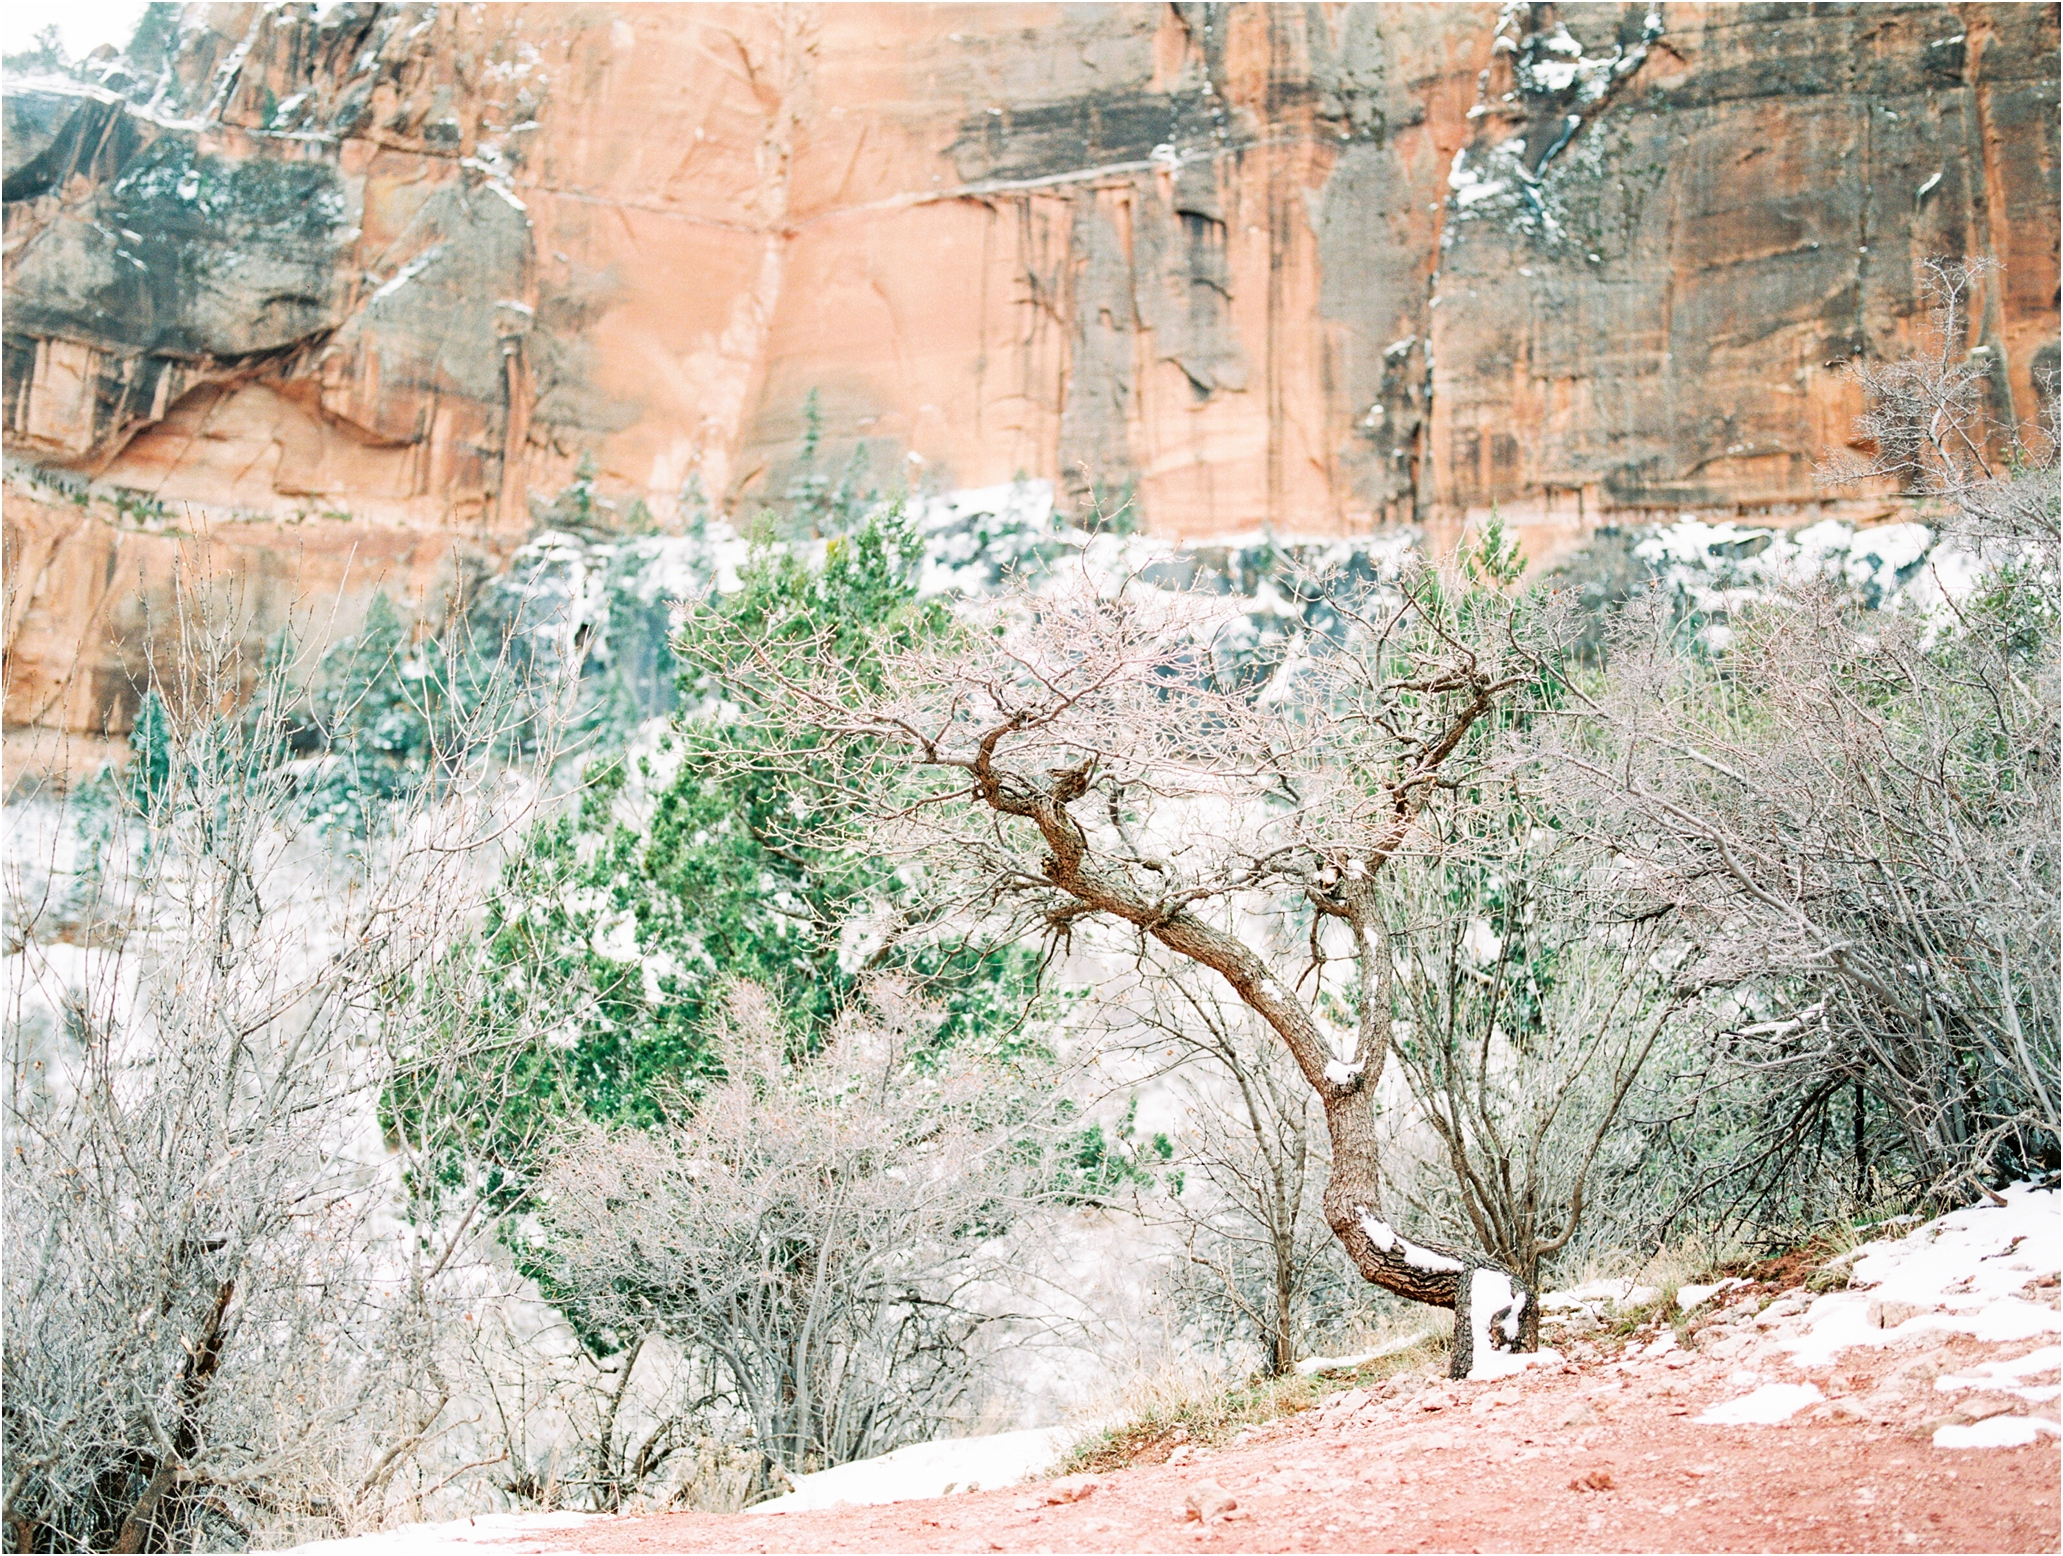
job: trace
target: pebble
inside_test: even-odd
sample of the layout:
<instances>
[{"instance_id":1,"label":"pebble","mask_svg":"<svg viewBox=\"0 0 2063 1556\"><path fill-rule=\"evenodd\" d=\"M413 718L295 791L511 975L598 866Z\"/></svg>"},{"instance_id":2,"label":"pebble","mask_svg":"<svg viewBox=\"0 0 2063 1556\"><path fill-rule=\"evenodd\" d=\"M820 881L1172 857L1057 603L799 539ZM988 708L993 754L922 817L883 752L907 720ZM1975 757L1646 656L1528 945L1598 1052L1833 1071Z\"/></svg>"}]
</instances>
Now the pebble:
<instances>
[{"instance_id":1,"label":"pebble","mask_svg":"<svg viewBox=\"0 0 2063 1556\"><path fill-rule=\"evenodd\" d=\"M1081 1501L1100 1488L1100 1481L1093 1476L1080 1475L1066 1477L1056 1480L1049 1485L1045 1497L1046 1505L1056 1505Z\"/></svg>"},{"instance_id":2,"label":"pebble","mask_svg":"<svg viewBox=\"0 0 2063 1556\"><path fill-rule=\"evenodd\" d=\"M1207 1524L1232 1512L1238 1505L1235 1498L1217 1481L1207 1479L1197 1483L1187 1491L1184 1501L1185 1517Z\"/></svg>"}]
</instances>

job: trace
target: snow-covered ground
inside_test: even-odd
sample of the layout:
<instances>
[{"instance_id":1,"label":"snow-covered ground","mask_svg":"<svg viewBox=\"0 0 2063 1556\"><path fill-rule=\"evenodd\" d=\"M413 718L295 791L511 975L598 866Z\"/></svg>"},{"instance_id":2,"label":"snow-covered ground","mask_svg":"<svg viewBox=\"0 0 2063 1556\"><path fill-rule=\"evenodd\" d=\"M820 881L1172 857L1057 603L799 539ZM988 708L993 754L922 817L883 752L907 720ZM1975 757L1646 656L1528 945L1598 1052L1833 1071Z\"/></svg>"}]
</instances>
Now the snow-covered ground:
<instances>
[{"instance_id":1,"label":"snow-covered ground","mask_svg":"<svg viewBox=\"0 0 2063 1556\"><path fill-rule=\"evenodd\" d=\"M1890 1345L1928 1330L1958 1331L1987 1342L2007 1343L2057 1335L2063 1321L2054 1307L2027 1299L2021 1292L2040 1277L2063 1273L2063 1194L2020 1184L2006 1191L2004 1206L1986 1203L1938 1218L1903 1237L1873 1245L1854 1263L1849 1289L1819 1296L1780 1343L1802 1366L1825 1365L1846 1347Z\"/></svg>"},{"instance_id":2,"label":"snow-covered ground","mask_svg":"<svg viewBox=\"0 0 2063 1556\"><path fill-rule=\"evenodd\" d=\"M2063 1317L2052 1296L2063 1270L2063 1192L2020 1184L2006 1190L2003 1205L1987 1202L1937 1218L1901 1236L1881 1238L1852 1254L1848 1288L1813 1297L1803 1290L1786 1293L1750 1319L1738 1337L1710 1348L1737 1365L1731 1381L1745 1392L1705 1410L1697 1419L1708 1425L1775 1424L1826 1401L1816 1382L1779 1379L1778 1372L1827 1374L1847 1352L1896 1348L1902 1352L1959 1334L2018 1353L1964 1365L1934 1380L1945 1413L1969 1395L2009 1395L2037 1408L2050 1406L2063 1391L2056 1377L2063 1365ZM2019 1446L2060 1431L2051 1413L1948 1422L1933 1429L1931 1442L1945 1449Z\"/></svg>"},{"instance_id":3,"label":"snow-covered ground","mask_svg":"<svg viewBox=\"0 0 2063 1556\"><path fill-rule=\"evenodd\" d=\"M1076 1428L1054 1427L909 1445L882 1456L792 1478L793 1491L748 1510L766 1514L812 1511L844 1505L863 1505L932 1498L962 1492L1016 1485L1058 1464L1079 1433Z\"/></svg>"}]
</instances>

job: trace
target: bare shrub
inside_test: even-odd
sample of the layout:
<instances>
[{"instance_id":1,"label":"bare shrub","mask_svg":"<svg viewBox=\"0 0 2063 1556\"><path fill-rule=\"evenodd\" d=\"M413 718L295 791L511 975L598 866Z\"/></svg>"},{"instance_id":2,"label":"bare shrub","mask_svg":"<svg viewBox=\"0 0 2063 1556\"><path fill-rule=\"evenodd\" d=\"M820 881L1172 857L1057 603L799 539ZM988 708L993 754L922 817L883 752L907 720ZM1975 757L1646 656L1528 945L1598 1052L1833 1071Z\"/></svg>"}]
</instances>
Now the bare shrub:
<instances>
[{"instance_id":1,"label":"bare shrub","mask_svg":"<svg viewBox=\"0 0 2063 1556\"><path fill-rule=\"evenodd\" d=\"M1568 858L1542 817L1523 805L1455 848L1452 861L1393 875L1401 959L1399 1057L1416 1108L1408 1117L1431 1128L1439 1170L1419 1177L1413 1200L1432 1223L1463 1230L1538 1289L1544 1263L1571 1246L1611 1162L1599 1162L1608 1140L1625 1131L1628 1095L1690 998L1673 986L1682 948L1674 929L1653 918L1615 920L1586 890L1589 861Z\"/></svg>"},{"instance_id":2,"label":"bare shrub","mask_svg":"<svg viewBox=\"0 0 2063 1556\"><path fill-rule=\"evenodd\" d=\"M1137 996L1110 1013L1116 1043L1147 1055L1184 1103L1184 1127L1166 1147L1165 1195L1152 1199L1147 1214L1171 1223L1180 1239L1186 1277L1176 1279L1184 1310L1221 1338L1255 1342L1269 1376L1286 1375L1317 1335L1335 1332L1350 1303L1342 1289L1346 1272L1319 1203L1330 1166L1321 1108L1278 1039L1229 991L1205 981L1195 965L1158 957L1142 965Z\"/></svg>"},{"instance_id":3,"label":"bare shrub","mask_svg":"<svg viewBox=\"0 0 2063 1556\"><path fill-rule=\"evenodd\" d=\"M2041 428L1997 428L1985 414L1987 369L1965 359L1961 341L1968 268L1933 268L1937 346L1929 356L1861 370L1878 458L1836 475L1890 475L1947 506L1946 531L1981 552L1974 582L1931 611L1863 612L1839 589L1798 583L1738 616L1724 647L1687 646L1659 611L1631 611L1619 627L1609 680L1575 689L1587 720L1546 759L1569 780L1587 831L1613 852L1627 915L1670 915L1698 945L1678 974L1680 988L1734 990L1741 1015L1722 1036L1720 1083L1761 1087L1754 1142L1700 1176L1730 1204L1783 1220L1795 1167L1824 1157L1841 1107L1853 1132L1856 1198L1962 1194L1969 1176L2053 1169L2058 1159L2059 706L2056 446L2052 404Z\"/></svg>"},{"instance_id":4,"label":"bare shrub","mask_svg":"<svg viewBox=\"0 0 2063 1556\"><path fill-rule=\"evenodd\" d=\"M804 1058L786 1053L781 1020L756 988L738 985L714 1039L723 1077L668 1102L668 1121L650 1131L584 1126L565 1137L537 1190L532 1256L549 1292L587 1330L608 1333L625 1355L624 1380L648 1337L663 1336L689 1358L707 1396L677 1402L679 1419L721 1428L763 1457L761 1484L927 1439L966 1411L978 1378L969 1340L996 1315L977 1301L979 1284L998 1275L995 1235L1022 1209L1036 1152L1025 1149L1035 1122L1013 1114L1013 1087L982 1057L933 1045L937 1013L891 983L875 983L866 1006L849 1010L823 1052ZM613 1488L631 1488L650 1470L648 1445L627 1456L603 1435L594 1474Z\"/></svg>"},{"instance_id":5,"label":"bare shrub","mask_svg":"<svg viewBox=\"0 0 2063 1556\"><path fill-rule=\"evenodd\" d=\"M1971 294L2000 268L1994 261L1930 259L1921 263L1921 292L1928 302L1930 346L1920 354L1892 361L1858 360L1847 367L1869 403L1856 425L1858 440L1871 450L1869 457L1840 456L1823 468L1822 479L1834 486L1889 479L1907 492L1940 500L1945 505L1949 532L1983 545L2030 543L2053 565L2063 533L2056 490L2057 383L2036 386L2041 401L2031 422L2017 425L1995 413L2002 364L1993 345L1968 345Z\"/></svg>"},{"instance_id":6,"label":"bare shrub","mask_svg":"<svg viewBox=\"0 0 2063 1556\"><path fill-rule=\"evenodd\" d=\"M86 839L66 860L11 849L7 904L14 955L4 1017L7 1047L4 1398L6 1535L13 1550L226 1548L303 1531L377 1526L398 1473L446 1427L455 1382L439 1365L445 1278L473 1245L476 1218L435 1201L404 1131L383 1139L382 1099L424 1052L422 1036L477 996L447 953L467 928L485 882L479 865L537 792L491 767L501 703L489 698L432 753L434 775L370 842L336 850L309 830L285 734L294 697L290 654L254 665L221 597L181 589L177 666L153 667L144 748L130 770L101 784ZM76 838L77 796L52 836Z\"/></svg>"}]
</instances>

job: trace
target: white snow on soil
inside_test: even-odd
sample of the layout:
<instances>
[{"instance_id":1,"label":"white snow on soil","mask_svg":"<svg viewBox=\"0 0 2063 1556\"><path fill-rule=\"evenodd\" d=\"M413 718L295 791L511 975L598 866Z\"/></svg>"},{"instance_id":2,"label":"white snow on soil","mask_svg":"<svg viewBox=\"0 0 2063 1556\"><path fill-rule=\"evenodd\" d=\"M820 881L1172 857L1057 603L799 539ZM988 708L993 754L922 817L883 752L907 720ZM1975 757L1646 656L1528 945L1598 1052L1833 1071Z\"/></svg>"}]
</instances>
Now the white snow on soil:
<instances>
[{"instance_id":1,"label":"white snow on soil","mask_svg":"<svg viewBox=\"0 0 2063 1556\"><path fill-rule=\"evenodd\" d=\"M1710 1408L1697 1418L1700 1424L1724 1425L1774 1424L1788 1419L1799 1411L1820 1402L1824 1397L1819 1388L1809 1383L1766 1385L1745 1396Z\"/></svg>"},{"instance_id":2,"label":"white snow on soil","mask_svg":"<svg viewBox=\"0 0 2063 1556\"><path fill-rule=\"evenodd\" d=\"M1373 1361L1406 1351L1440 1336L1441 1330L1425 1330L1403 1336L1371 1351L1349 1355L1307 1357L1295 1363L1295 1371L1302 1376L1355 1370Z\"/></svg>"},{"instance_id":3,"label":"white snow on soil","mask_svg":"<svg viewBox=\"0 0 2063 1556\"><path fill-rule=\"evenodd\" d=\"M1964 1334L1995 1345L2050 1341L2017 1357L1974 1363L1935 1382L1940 1391L1979 1390L2010 1392L2029 1404L2045 1404L2063 1391L2053 1379L2063 1365L2063 1319L2050 1294L2063 1267L2063 1194L2021 1183L2005 1191L2002 1205L1986 1201L1865 1246L1853 1260L1849 1288L1810 1299L1801 1291L1786 1293L1758 1321L1770 1327L1768 1345L1798 1369L1828 1368L1847 1347L1888 1345L1934 1334ZM1698 1420L1710 1424L1769 1424L1787 1419L1823 1396L1811 1383L1768 1384L1707 1410ZM1942 1448L2019 1447L2059 1428L2047 1418L2000 1415L1969 1425L1939 1427L1932 1441ZM1762 1380L1745 1370L1733 1378L1738 1386Z\"/></svg>"},{"instance_id":4,"label":"white snow on soil","mask_svg":"<svg viewBox=\"0 0 2063 1556\"><path fill-rule=\"evenodd\" d=\"M2039 1418L2001 1415L1968 1425L1944 1425L1937 1429L1932 1439L1934 1447L1950 1449L2020 1447L2036 1441L2045 1431L2052 1434L2058 1430L2055 1424Z\"/></svg>"},{"instance_id":5,"label":"white snow on soil","mask_svg":"<svg viewBox=\"0 0 2063 1556\"><path fill-rule=\"evenodd\" d=\"M1686 1285L1680 1287L1677 1294L1677 1303L1680 1310L1687 1313L1719 1293L1747 1283L1744 1278L1730 1277L1714 1283Z\"/></svg>"},{"instance_id":6,"label":"white snow on soil","mask_svg":"<svg viewBox=\"0 0 2063 1556\"><path fill-rule=\"evenodd\" d=\"M1653 1302L1661 1295L1660 1288L1637 1284L1630 1279L1593 1281L1547 1294L1540 1300L1544 1312L1590 1309L1607 1304L1615 1308L1637 1308Z\"/></svg>"},{"instance_id":7,"label":"white snow on soil","mask_svg":"<svg viewBox=\"0 0 2063 1556\"><path fill-rule=\"evenodd\" d=\"M1936 1388L1941 1391L1987 1390L2008 1392L2032 1403L2045 1402L2063 1396L2063 1385L2049 1382L2030 1384L2026 1380L2063 1371L2063 1346L2046 1346L2018 1358L1978 1363L1967 1375L1945 1376L1936 1380Z\"/></svg>"},{"instance_id":8,"label":"white snow on soil","mask_svg":"<svg viewBox=\"0 0 2063 1556\"><path fill-rule=\"evenodd\" d=\"M1945 1215L1898 1239L1872 1246L1854 1265L1849 1289L1820 1296L1799 1321L1779 1332L1778 1342L1801 1367L1827 1366L1844 1347L1881 1346L1929 1330L1961 1332L1990 1343L2007 1343L2056 1336L2063 1328L2058 1309L2020 1294L2034 1279L2063 1272L2063 1195L2022 1184L2006 1190L2004 1205L1983 1204Z\"/></svg>"},{"instance_id":9,"label":"white snow on soil","mask_svg":"<svg viewBox=\"0 0 2063 1556\"><path fill-rule=\"evenodd\" d=\"M1543 1348L1533 1353L1516 1353L1501 1351L1480 1352L1472 1365L1469 1381L1494 1381L1513 1376L1535 1367L1559 1367L1566 1361L1560 1352L1550 1348Z\"/></svg>"},{"instance_id":10,"label":"white snow on soil","mask_svg":"<svg viewBox=\"0 0 2063 1556\"><path fill-rule=\"evenodd\" d=\"M814 1511L846 1505L882 1504L1013 1485L1045 1471L1057 1463L1078 1434L1069 1428L1056 1427L908 1445L881 1456L791 1478L795 1490L747 1509L754 1514Z\"/></svg>"},{"instance_id":11,"label":"white snow on soil","mask_svg":"<svg viewBox=\"0 0 2063 1556\"><path fill-rule=\"evenodd\" d=\"M607 1520L605 1515L572 1512L514 1514L483 1514L472 1518L406 1525L375 1534L310 1543L293 1548L307 1556L415 1556L434 1552L439 1556L456 1550L486 1548L512 1552L538 1546L534 1536Z\"/></svg>"}]
</instances>

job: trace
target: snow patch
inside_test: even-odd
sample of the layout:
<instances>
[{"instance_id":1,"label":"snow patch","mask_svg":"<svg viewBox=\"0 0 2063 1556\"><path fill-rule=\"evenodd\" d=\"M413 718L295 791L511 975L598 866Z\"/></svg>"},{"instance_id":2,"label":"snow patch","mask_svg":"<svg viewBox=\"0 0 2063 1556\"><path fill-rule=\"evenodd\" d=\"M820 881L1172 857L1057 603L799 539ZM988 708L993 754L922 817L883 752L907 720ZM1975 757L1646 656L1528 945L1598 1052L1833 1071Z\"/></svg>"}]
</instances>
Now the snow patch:
<instances>
[{"instance_id":1,"label":"snow patch","mask_svg":"<svg viewBox=\"0 0 2063 1556\"><path fill-rule=\"evenodd\" d=\"M1945 1425L1938 1428L1931 1439L1935 1447L1945 1449L2002 1448L2024 1446L2037 1440L2045 1432L2056 1433L2056 1426L2042 1419L2019 1416L1997 1416L1969 1425Z\"/></svg>"},{"instance_id":2,"label":"snow patch","mask_svg":"<svg viewBox=\"0 0 2063 1556\"><path fill-rule=\"evenodd\" d=\"M2034 1278L2063 1272L2063 1194L2019 1183L2006 1190L2002 1207L1986 1203L1940 1217L1905 1236L1872 1245L1854 1264L1850 1290L1825 1294L1810 1304L1799 1321L1778 1331L1777 1342L1802 1367L1829 1365L1845 1347L1883 1345L1930 1330L1961 1332L1993 1344L2054 1337L2063 1330L2063 1316L2054 1308L2018 1295ZM1903 1307L1917 1310L1891 1328L1882 1326L1887 1314Z\"/></svg>"},{"instance_id":3,"label":"snow patch","mask_svg":"<svg viewBox=\"0 0 2063 1556\"><path fill-rule=\"evenodd\" d=\"M849 1505L870 1505L939 1497L955 1491L990 1490L1019 1483L1053 1466L1067 1450L1077 1434L1069 1428L1056 1427L908 1445L880 1456L790 1478L795 1490L747 1510L755 1514L815 1511Z\"/></svg>"},{"instance_id":4,"label":"snow patch","mask_svg":"<svg viewBox=\"0 0 2063 1556\"><path fill-rule=\"evenodd\" d=\"M2063 1346L2046 1346L2019 1358L1980 1363L1971 1375L1944 1376L1935 1380L1938 1391L1986 1390L2010 1393L2031 1403L2041 1403L2063 1396L2063 1385L2048 1383L2027 1386L2024 1380L2040 1374L2057 1372L2063 1368Z\"/></svg>"},{"instance_id":5,"label":"snow patch","mask_svg":"<svg viewBox=\"0 0 2063 1556\"><path fill-rule=\"evenodd\" d=\"M1035 568L1059 549L1061 538L1052 481L1025 480L998 486L959 489L943 494L911 498L905 510L926 547L919 574L919 594L929 596L959 592L986 593L998 587L1007 573ZM1088 537L1076 534L1068 536L1079 544Z\"/></svg>"},{"instance_id":6,"label":"snow patch","mask_svg":"<svg viewBox=\"0 0 2063 1556\"><path fill-rule=\"evenodd\" d=\"M1730 1277L1715 1283L1686 1285L1678 1288L1677 1300L1680 1310L1687 1312L1695 1308L1719 1293L1737 1286L1749 1284L1744 1278Z\"/></svg>"},{"instance_id":7,"label":"snow patch","mask_svg":"<svg viewBox=\"0 0 2063 1556\"><path fill-rule=\"evenodd\" d=\"M1870 608L1907 613L1941 631L1954 616L1944 607L1967 597L1982 580L1983 562L1951 541L1940 541L1925 524L1901 523L1860 530L1830 518L1790 533L1773 527L1686 518L1651 531L1634 547L1634 555L1651 569L1657 584L1673 596L1679 607L1713 619L1706 636L1714 647L1724 646L1728 614L1769 598L1777 589L1817 581L1845 586Z\"/></svg>"},{"instance_id":8,"label":"snow patch","mask_svg":"<svg viewBox=\"0 0 2063 1556\"><path fill-rule=\"evenodd\" d=\"M1294 1365L1297 1375L1308 1376L1354 1370L1371 1362L1406 1351L1438 1337L1438 1330L1426 1330L1394 1340L1372 1351L1352 1355L1329 1357L1317 1356L1304 1358Z\"/></svg>"},{"instance_id":9,"label":"snow patch","mask_svg":"<svg viewBox=\"0 0 2063 1556\"><path fill-rule=\"evenodd\" d=\"M291 1549L323 1556L416 1556L423 1552L440 1552L489 1546L507 1550L513 1542L532 1543L528 1537L609 1520L606 1516L568 1511L538 1514L488 1514L443 1522L410 1524L367 1535L308 1543Z\"/></svg>"},{"instance_id":10,"label":"snow patch","mask_svg":"<svg viewBox=\"0 0 2063 1556\"><path fill-rule=\"evenodd\" d=\"M1743 1397L1712 1407L1696 1418L1699 1423L1717 1425L1775 1424L1788 1419L1802 1409L1822 1401L1824 1397L1819 1388L1810 1383L1766 1385Z\"/></svg>"},{"instance_id":11,"label":"snow patch","mask_svg":"<svg viewBox=\"0 0 2063 1556\"><path fill-rule=\"evenodd\" d=\"M1937 1388L1944 1389L1967 1387L2000 1387L2040 1373L2063 1370L2063 1346L2045 1346L2018 1358L1981 1363L1979 1369L1990 1376L1984 1379L1964 1377L1945 1377L1937 1380Z\"/></svg>"},{"instance_id":12,"label":"snow patch","mask_svg":"<svg viewBox=\"0 0 2063 1556\"><path fill-rule=\"evenodd\" d=\"M1561 1367L1566 1360L1561 1353L1551 1348L1543 1348L1536 1352L1524 1353L1493 1351L1486 1354L1478 1353L1469 1376L1469 1381L1495 1381L1518 1375L1533 1367Z\"/></svg>"},{"instance_id":13,"label":"snow patch","mask_svg":"<svg viewBox=\"0 0 2063 1556\"><path fill-rule=\"evenodd\" d=\"M1541 1300L1542 1311L1562 1311L1579 1309L1607 1303L1616 1308L1638 1308L1654 1302L1661 1294L1657 1287L1636 1284L1630 1279L1593 1281L1545 1295Z\"/></svg>"},{"instance_id":14,"label":"snow patch","mask_svg":"<svg viewBox=\"0 0 2063 1556\"><path fill-rule=\"evenodd\" d=\"M378 302L396 293L443 256L445 245L439 244L431 247L402 266L396 274L372 293L367 302Z\"/></svg>"}]
</instances>

